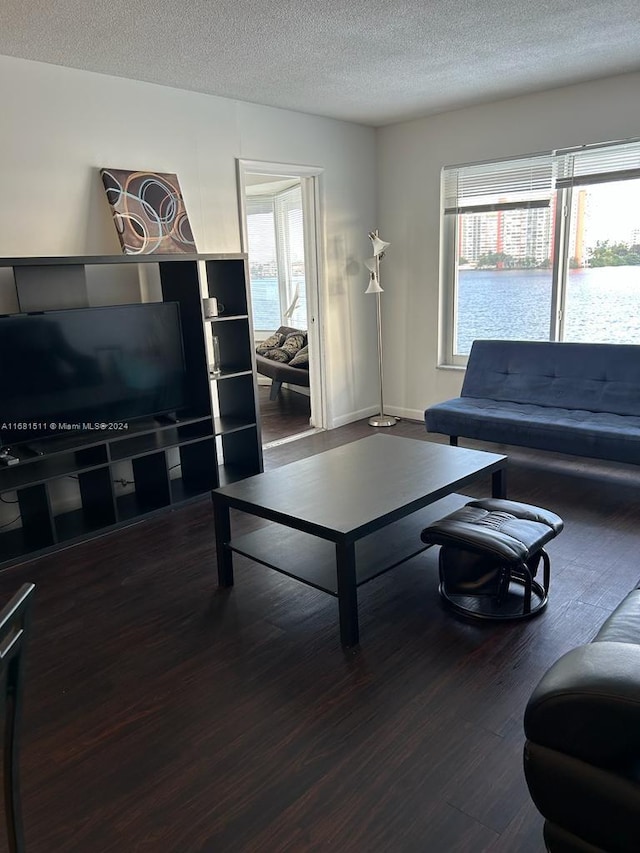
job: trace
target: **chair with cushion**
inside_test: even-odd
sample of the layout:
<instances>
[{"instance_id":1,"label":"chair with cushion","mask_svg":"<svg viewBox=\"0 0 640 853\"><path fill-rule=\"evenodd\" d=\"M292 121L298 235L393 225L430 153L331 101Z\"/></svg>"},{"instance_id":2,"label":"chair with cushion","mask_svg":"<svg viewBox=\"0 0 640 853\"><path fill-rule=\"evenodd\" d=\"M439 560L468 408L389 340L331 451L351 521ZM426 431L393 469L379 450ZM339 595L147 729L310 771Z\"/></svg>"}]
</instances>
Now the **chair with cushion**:
<instances>
[{"instance_id":1,"label":"chair with cushion","mask_svg":"<svg viewBox=\"0 0 640 853\"><path fill-rule=\"evenodd\" d=\"M281 387L284 382L303 387L309 387L309 372L307 332L296 328L285 326L280 326L273 335L257 345L256 350L256 367L258 372L273 379L269 399L273 401L277 398Z\"/></svg>"},{"instance_id":2,"label":"chair with cushion","mask_svg":"<svg viewBox=\"0 0 640 853\"><path fill-rule=\"evenodd\" d=\"M547 849L553 853L636 853L640 848L640 588L631 591L606 620L593 640L566 653L550 667L532 693L525 710L524 725L527 740L524 752L524 770L531 797L545 820L544 837Z\"/></svg>"},{"instance_id":3,"label":"chair with cushion","mask_svg":"<svg viewBox=\"0 0 640 853\"><path fill-rule=\"evenodd\" d=\"M421 540L427 544L441 546L439 558L440 593L445 602L460 614L478 619L525 619L540 613L547 604L550 575L550 560L543 546L563 529L563 520L549 510L504 499L485 499L470 502L462 508L431 524L421 532ZM542 585L534 579L541 560L544 568Z\"/></svg>"},{"instance_id":4,"label":"chair with cushion","mask_svg":"<svg viewBox=\"0 0 640 853\"><path fill-rule=\"evenodd\" d=\"M4 787L6 827L9 853L24 853L25 848L22 821L19 782L19 728L21 716L25 641L28 629L32 596L35 588L33 584L24 584L16 594L0 612L0 672L3 684L2 695L4 718Z\"/></svg>"}]
</instances>

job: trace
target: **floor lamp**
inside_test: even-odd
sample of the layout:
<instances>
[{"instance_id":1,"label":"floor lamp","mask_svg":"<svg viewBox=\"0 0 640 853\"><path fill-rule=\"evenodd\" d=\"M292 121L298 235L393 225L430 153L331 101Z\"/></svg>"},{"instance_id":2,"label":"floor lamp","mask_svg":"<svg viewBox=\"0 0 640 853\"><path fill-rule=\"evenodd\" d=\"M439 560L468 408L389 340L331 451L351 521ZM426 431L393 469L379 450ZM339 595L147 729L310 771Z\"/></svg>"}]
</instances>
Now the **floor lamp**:
<instances>
[{"instance_id":1,"label":"floor lamp","mask_svg":"<svg viewBox=\"0 0 640 853\"><path fill-rule=\"evenodd\" d=\"M382 323L380 294L384 291L380 285L380 262L385 250L390 244L380 239L377 228L368 235L372 242L374 257L365 261L366 266L370 272L370 280L369 285L365 293L376 295L378 348L380 408L379 414L372 416L368 422L372 427L390 427L395 425L397 421L395 417L384 414L383 389L383 363L382 340Z\"/></svg>"}]
</instances>

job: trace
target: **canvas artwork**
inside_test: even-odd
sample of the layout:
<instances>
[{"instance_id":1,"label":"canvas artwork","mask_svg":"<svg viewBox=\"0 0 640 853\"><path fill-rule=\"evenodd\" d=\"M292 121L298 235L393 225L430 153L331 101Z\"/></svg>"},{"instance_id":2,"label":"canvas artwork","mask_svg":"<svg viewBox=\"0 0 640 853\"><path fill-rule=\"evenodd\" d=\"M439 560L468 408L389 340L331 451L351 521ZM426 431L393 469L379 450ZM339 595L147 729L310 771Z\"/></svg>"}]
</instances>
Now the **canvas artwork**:
<instances>
[{"instance_id":1,"label":"canvas artwork","mask_svg":"<svg viewBox=\"0 0 640 853\"><path fill-rule=\"evenodd\" d=\"M177 176L173 174L145 171L132 171L112 169L101 169L101 175L122 249L125 254L178 253L196 253L196 247Z\"/></svg>"}]
</instances>

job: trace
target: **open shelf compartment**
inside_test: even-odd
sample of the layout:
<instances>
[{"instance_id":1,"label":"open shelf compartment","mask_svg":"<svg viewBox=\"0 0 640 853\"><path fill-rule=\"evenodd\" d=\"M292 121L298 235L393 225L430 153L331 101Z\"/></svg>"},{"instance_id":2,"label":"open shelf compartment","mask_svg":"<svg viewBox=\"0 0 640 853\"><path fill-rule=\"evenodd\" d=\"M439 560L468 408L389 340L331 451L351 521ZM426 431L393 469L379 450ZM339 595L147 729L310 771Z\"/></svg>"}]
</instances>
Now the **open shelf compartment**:
<instances>
[{"instance_id":1,"label":"open shelf compartment","mask_svg":"<svg viewBox=\"0 0 640 853\"><path fill-rule=\"evenodd\" d=\"M267 526L232 539L229 546L233 551L323 591L337 596L336 550L334 543L276 523L270 522ZM468 503L471 498L458 494L452 494L357 541L355 546L357 586L363 584L426 550L420 539L420 531L430 523L445 516Z\"/></svg>"}]
</instances>

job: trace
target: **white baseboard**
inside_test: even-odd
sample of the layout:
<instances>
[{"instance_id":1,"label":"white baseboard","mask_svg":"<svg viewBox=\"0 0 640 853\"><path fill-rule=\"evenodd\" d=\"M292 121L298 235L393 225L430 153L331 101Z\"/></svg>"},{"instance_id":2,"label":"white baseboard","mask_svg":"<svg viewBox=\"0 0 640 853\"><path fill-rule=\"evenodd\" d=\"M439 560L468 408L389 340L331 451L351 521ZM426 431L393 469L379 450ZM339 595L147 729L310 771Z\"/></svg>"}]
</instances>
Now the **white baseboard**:
<instances>
[{"instance_id":1,"label":"white baseboard","mask_svg":"<svg viewBox=\"0 0 640 853\"><path fill-rule=\"evenodd\" d=\"M372 406L367 408L334 418L331 422L329 429L337 428L359 420L371 417L379 412L379 406ZM385 413L403 419L420 422L424 422L424 410L413 410L400 407L389 406L385 405Z\"/></svg>"},{"instance_id":2,"label":"white baseboard","mask_svg":"<svg viewBox=\"0 0 640 853\"><path fill-rule=\"evenodd\" d=\"M424 422L424 410L413 410L400 407L389 406L385 405L385 412L391 415L404 419L422 422Z\"/></svg>"},{"instance_id":3,"label":"white baseboard","mask_svg":"<svg viewBox=\"0 0 640 853\"><path fill-rule=\"evenodd\" d=\"M378 409L374 406L361 410L336 417L332 419L330 429L337 428L362 419L367 418L377 413Z\"/></svg>"}]
</instances>

